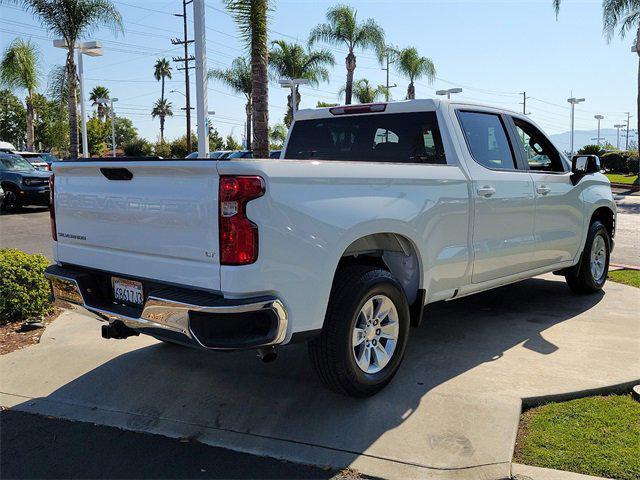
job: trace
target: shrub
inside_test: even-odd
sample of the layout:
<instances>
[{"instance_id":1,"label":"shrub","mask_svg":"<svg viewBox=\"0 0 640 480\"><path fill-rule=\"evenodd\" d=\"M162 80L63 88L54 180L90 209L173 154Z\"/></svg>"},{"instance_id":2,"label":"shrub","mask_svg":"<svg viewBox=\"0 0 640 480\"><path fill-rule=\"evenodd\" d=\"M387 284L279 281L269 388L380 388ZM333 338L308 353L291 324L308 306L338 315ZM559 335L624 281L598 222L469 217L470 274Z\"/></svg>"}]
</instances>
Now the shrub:
<instances>
[{"instance_id":1,"label":"shrub","mask_svg":"<svg viewBox=\"0 0 640 480\"><path fill-rule=\"evenodd\" d=\"M137 138L125 144L123 149L126 156L132 157L136 157L151 156L152 152L151 144L143 138Z\"/></svg>"},{"instance_id":2,"label":"shrub","mask_svg":"<svg viewBox=\"0 0 640 480\"><path fill-rule=\"evenodd\" d=\"M617 151L615 152L610 152L603 155L602 154L601 161L602 168L609 172L620 173L624 174L629 173L630 169L627 160L634 157L634 152L628 151Z\"/></svg>"},{"instance_id":3,"label":"shrub","mask_svg":"<svg viewBox=\"0 0 640 480\"><path fill-rule=\"evenodd\" d=\"M50 262L43 255L30 255L16 249L0 249L0 324L16 321L20 321L32 317L39 317L49 312L51 307L49 284L44 275L44 271Z\"/></svg>"},{"instance_id":4,"label":"shrub","mask_svg":"<svg viewBox=\"0 0 640 480\"><path fill-rule=\"evenodd\" d=\"M606 153L605 149L599 145L585 145L577 151L577 154L582 155L596 155L601 156Z\"/></svg>"},{"instance_id":5,"label":"shrub","mask_svg":"<svg viewBox=\"0 0 640 480\"><path fill-rule=\"evenodd\" d=\"M171 146L166 142L162 141L162 142L158 141L154 146L154 154L159 157L168 158L171 156Z\"/></svg>"},{"instance_id":6,"label":"shrub","mask_svg":"<svg viewBox=\"0 0 640 480\"><path fill-rule=\"evenodd\" d=\"M638 155L631 155L627 160L627 168L628 172L635 175L639 175L640 173L640 159Z\"/></svg>"},{"instance_id":7,"label":"shrub","mask_svg":"<svg viewBox=\"0 0 640 480\"><path fill-rule=\"evenodd\" d=\"M187 139L185 135L174 140L170 143L171 157L176 158L184 158L193 151L187 150ZM197 137L193 134L191 140L192 146L192 150L195 149L197 150Z\"/></svg>"}]
</instances>

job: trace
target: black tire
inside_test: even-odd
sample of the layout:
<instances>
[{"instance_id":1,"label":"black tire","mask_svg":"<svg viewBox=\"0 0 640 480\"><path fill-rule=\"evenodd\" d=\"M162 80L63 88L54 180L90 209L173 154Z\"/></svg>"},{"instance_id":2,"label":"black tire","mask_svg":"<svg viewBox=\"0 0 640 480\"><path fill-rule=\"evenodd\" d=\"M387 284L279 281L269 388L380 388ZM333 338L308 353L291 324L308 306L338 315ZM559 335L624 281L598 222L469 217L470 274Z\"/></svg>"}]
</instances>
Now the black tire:
<instances>
[{"instance_id":1,"label":"black tire","mask_svg":"<svg viewBox=\"0 0 640 480\"><path fill-rule=\"evenodd\" d=\"M389 383L397 371L403 359L407 342L410 323L409 306L402 287L392 274L385 270L373 267L355 265L342 268L336 273L321 334L309 342L308 349L313 366L322 382L331 389L339 393L360 398L374 395ZM353 331L360 311L367 301L378 295L383 295L393 302L398 316L398 336L395 348L388 363L378 372L368 373L361 369L356 362L352 344Z\"/></svg>"},{"instance_id":2,"label":"black tire","mask_svg":"<svg viewBox=\"0 0 640 480\"><path fill-rule=\"evenodd\" d=\"M22 206L19 196L19 191L14 187L8 187L5 191L5 196L1 207L3 211L9 213L18 211Z\"/></svg>"},{"instance_id":3,"label":"black tire","mask_svg":"<svg viewBox=\"0 0 640 480\"><path fill-rule=\"evenodd\" d=\"M572 267L565 276L566 281L569 287L574 293L583 294L588 294L597 292L601 290L606 282L608 272L610 256L610 240L609 233L606 228L600 221L596 220L590 225L584 249L579 262L576 266ZM604 243L605 255L604 262L604 272L598 277L592 273L591 264L591 255L594 244L598 238L602 239Z\"/></svg>"}]
</instances>

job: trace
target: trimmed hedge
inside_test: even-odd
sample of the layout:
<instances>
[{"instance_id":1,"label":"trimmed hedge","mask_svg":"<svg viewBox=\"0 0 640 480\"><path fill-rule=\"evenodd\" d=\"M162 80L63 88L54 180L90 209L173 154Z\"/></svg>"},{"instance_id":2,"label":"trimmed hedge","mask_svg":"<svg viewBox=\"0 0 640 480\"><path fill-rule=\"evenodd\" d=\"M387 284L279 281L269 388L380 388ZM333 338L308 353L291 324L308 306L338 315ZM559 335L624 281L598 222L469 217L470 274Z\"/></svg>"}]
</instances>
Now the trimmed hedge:
<instances>
[{"instance_id":1,"label":"trimmed hedge","mask_svg":"<svg viewBox=\"0 0 640 480\"><path fill-rule=\"evenodd\" d=\"M19 321L30 318L39 317L46 314L51 310L50 291L49 283L44 276L44 271L50 263L44 256L27 254L16 249L0 249L0 324Z\"/></svg>"},{"instance_id":2,"label":"trimmed hedge","mask_svg":"<svg viewBox=\"0 0 640 480\"><path fill-rule=\"evenodd\" d=\"M632 172L637 173L638 169L638 154L634 151L618 151L614 152L610 152L605 154L600 157L601 161L601 165L603 169L609 172L626 174Z\"/></svg>"}]
</instances>

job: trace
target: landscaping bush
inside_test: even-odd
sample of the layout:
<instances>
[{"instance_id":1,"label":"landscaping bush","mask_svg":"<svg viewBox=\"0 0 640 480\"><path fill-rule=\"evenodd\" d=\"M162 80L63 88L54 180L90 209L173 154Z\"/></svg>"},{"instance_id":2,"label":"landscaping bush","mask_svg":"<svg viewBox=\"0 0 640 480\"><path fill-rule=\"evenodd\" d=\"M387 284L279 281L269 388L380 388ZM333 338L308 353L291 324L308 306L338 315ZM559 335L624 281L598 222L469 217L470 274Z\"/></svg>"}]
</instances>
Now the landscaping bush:
<instances>
[{"instance_id":1,"label":"landscaping bush","mask_svg":"<svg viewBox=\"0 0 640 480\"><path fill-rule=\"evenodd\" d=\"M638 158L632 151L617 151L607 153L601 156L601 165L603 169L609 172L620 173L625 174L630 172L627 160L631 158Z\"/></svg>"},{"instance_id":2,"label":"landscaping bush","mask_svg":"<svg viewBox=\"0 0 640 480\"><path fill-rule=\"evenodd\" d=\"M598 145L586 145L577 151L577 154L582 155L596 155L601 156L606 153L606 151L602 146Z\"/></svg>"},{"instance_id":3,"label":"landscaping bush","mask_svg":"<svg viewBox=\"0 0 640 480\"><path fill-rule=\"evenodd\" d=\"M152 152L152 148L150 143L144 139L140 138L137 138L125 144L123 149L126 156L133 157L138 157L151 156Z\"/></svg>"},{"instance_id":4,"label":"landscaping bush","mask_svg":"<svg viewBox=\"0 0 640 480\"><path fill-rule=\"evenodd\" d=\"M39 317L48 313L51 308L49 284L44 275L44 271L50 262L44 256L27 254L15 249L0 249L0 324L23 320L28 318Z\"/></svg>"},{"instance_id":5,"label":"landscaping bush","mask_svg":"<svg viewBox=\"0 0 640 480\"><path fill-rule=\"evenodd\" d=\"M627 160L627 167L628 173L636 175L640 174L640 158L636 155L631 155Z\"/></svg>"},{"instance_id":6,"label":"landscaping bush","mask_svg":"<svg viewBox=\"0 0 640 480\"><path fill-rule=\"evenodd\" d=\"M154 154L159 157L165 158L169 158L171 155L171 146L166 142L162 142L158 141L154 146Z\"/></svg>"}]
</instances>

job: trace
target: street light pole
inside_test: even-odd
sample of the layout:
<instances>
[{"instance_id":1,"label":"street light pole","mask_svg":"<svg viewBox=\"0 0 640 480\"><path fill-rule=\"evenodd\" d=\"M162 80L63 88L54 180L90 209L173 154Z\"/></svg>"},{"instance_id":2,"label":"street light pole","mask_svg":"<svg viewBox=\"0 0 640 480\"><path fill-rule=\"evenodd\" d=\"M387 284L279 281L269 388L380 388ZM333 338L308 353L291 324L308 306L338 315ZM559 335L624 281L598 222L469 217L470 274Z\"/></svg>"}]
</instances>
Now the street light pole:
<instances>
[{"instance_id":1,"label":"street light pole","mask_svg":"<svg viewBox=\"0 0 640 480\"><path fill-rule=\"evenodd\" d=\"M570 157L572 158L574 153L574 136L575 114L575 105L585 101L585 98L578 98L572 97L566 100L571 104L571 137L570 135L571 141L571 153Z\"/></svg>"},{"instance_id":2,"label":"street light pole","mask_svg":"<svg viewBox=\"0 0 640 480\"><path fill-rule=\"evenodd\" d=\"M463 91L462 88L452 88L450 89L444 90L440 90L436 91L436 95L446 95L448 100L451 98L451 94L456 93L460 93Z\"/></svg>"},{"instance_id":3,"label":"street light pole","mask_svg":"<svg viewBox=\"0 0 640 480\"><path fill-rule=\"evenodd\" d=\"M594 117L597 121L597 145L600 146L600 130L601 120L603 120L605 116L597 114L599 115L595 115Z\"/></svg>"},{"instance_id":4,"label":"street light pole","mask_svg":"<svg viewBox=\"0 0 640 480\"><path fill-rule=\"evenodd\" d=\"M617 124L613 127L617 129L617 135L616 148L619 149L620 147L620 129L625 127L627 125L623 123L624 124Z\"/></svg>"},{"instance_id":5,"label":"street light pole","mask_svg":"<svg viewBox=\"0 0 640 480\"><path fill-rule=\"evenodd\" d=\"M198 145L198 154L199 158L208 158L209 150L208 121L208 83L206 53L206 29L204 0L193 0L195 55L196 105L197 103Z\"/></svg>"},{"instance_id":6,"label":"street light pole","mask_svg":"<svg viewBox=\"0 0 640 480\"><path fill-rule=\"evenodd\" d=\"M118 102L118 98L109 98L103 97L105 98L100 98L96 99L96 103L110 103L110 115L112 131L112 155L114 159L116 157L116 153L115 130L115 121L114 102Z\"/></svg>"},{"instance_id":7,"label":"street light pole","mask_svg":"<svg viewBox=\"0 0 640 480\"><path fill-rule=\"evenodd\" d=\"M294 117L297 110L297 87L300 85L307 85L310 83L308 79L280 79L279 84L284 88L290 88L291 93L292 111Z\"/></svg>"},{"instance_id":8,"label":"street light pole","mask_svg":"<svg viewBox=\"0 0 640 480\"><path fill-rule=\"evenodd\" d=\"M628 152L629 146L629 142L630 134L629 136L630 123L630 119L631 117L630 112L624 112L627 114L626 127L626 143L625 150L627 150Z\"/></svg>"}]
</instances>

